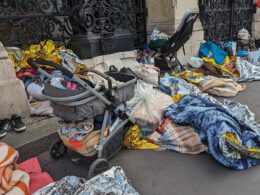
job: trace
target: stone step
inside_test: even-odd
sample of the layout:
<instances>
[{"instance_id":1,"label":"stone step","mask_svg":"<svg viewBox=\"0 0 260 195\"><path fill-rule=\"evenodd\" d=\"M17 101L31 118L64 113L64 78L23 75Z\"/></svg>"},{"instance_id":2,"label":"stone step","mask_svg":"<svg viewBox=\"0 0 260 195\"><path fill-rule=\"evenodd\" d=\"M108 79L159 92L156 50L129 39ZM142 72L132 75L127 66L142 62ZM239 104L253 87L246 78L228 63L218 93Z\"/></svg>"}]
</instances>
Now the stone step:
<instances>
[{"instance_id":1,"label":"stone step","mask_svg":"<svg viewBox=\"0 0 260 195\"><path fill-rule=\"evenodd\" d=\"M12 132L8 132L7 136L0 140L2 142L4 142L8 144L18 150L20 156L19 159L20 162L32 157L37 156L42 153L48 151L50 146L53 142L58 136L56 132L59 127L58 120L56 117L51 118L41 117L31 117L24 120L27 127L26 131L21 133L17 133L13 131Z\"/></svg>"}]
</instances>

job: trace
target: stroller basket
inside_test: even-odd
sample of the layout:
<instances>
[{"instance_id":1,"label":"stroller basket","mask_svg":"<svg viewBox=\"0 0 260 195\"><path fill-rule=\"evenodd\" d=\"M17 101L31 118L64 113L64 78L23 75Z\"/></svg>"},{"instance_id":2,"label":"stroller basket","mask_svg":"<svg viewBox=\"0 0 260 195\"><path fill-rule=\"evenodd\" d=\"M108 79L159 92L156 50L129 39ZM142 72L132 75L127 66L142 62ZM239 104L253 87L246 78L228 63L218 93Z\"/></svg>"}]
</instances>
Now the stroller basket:
<instances>
[{"instance_id":1,"label":"stroller basket","mask_svg":"<svg viewBox=\"0 0 260 195\"><path fill-rule=\"evenodd\" d=\"M97 97L85 89L81 90L68 90L60 89L50 85L48 82L45 86L43 93L46 99L50 100L52 105L54 114L57 116L69 121L80 121L88 119L93 118L104 113L106 106L107 105ZM115 96L115 105L118 105L129 100L134 97L134 92L136 80L136 77L126 74L118 72L108 72L107 75L111 77L117 81L121 82L121 84L114 88ZM99 92L107 98L107 93L99 88L94 89Z\"/></svg>"}]
</instances>

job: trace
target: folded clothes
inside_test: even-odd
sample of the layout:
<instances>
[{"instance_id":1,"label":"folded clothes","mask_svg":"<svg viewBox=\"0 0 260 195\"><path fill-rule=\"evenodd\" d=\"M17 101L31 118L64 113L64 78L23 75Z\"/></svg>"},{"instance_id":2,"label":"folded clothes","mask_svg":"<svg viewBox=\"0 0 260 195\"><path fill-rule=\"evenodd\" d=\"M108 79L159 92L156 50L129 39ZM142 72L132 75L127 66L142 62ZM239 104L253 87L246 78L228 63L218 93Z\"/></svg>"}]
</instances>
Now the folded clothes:
<instances>
[{"instance_id":1,"label":"folded clothes","mask_svg":"<svg viewBox=\"0 0 260 195\"><path fill-rule=\"evenodd\" d=\"M227 135L233 135L236 139L238 144L242 145L249 150L254 150L259 151L260 145L260 135L254 131L250 128L240 124L236 117L224 108L200 97L191 96L187 95L180 100L178 104L174 104L168 107L165 113L165 117L169 117L176 123L182 125L188 125L192 126L197 129L199 134L204 134L205 140L201 140L208 146L210 154L219 162L225 166L234 169L241 170L249 168L254 166L260 163L260 159L253 158L246 156L244 152L239 150L238 148L234 148L230 143L226 141Z\"/></svg>"},{"instance_id":2,"label":"folded clothes","mask_svg":"<svg viewBox=\"0 0 260 195\"><path fill-rule=\"evenodd\" d=\"M53 109L50 104L51 104L50 101L36 101L38 102L31 103L30 106L31 115L34 116L54 116L53 111Z\"/></svg>"}]
</instances>

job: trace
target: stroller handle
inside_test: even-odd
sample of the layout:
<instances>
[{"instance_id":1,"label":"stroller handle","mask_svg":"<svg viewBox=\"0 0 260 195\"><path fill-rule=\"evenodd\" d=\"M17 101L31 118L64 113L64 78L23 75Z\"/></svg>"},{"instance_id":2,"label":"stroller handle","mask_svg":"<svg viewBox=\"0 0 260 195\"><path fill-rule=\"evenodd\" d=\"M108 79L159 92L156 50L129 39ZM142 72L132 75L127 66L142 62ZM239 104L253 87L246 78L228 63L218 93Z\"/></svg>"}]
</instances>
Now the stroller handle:
<instances>
[{"instance_id":1,"label":"stroller handle","mask_svg":"<svg viewBox=\"0 0 260 195\"><path fill-rule=\"evenodd\" d=\"M67 69L62 66L51 61L46 60L38 58L31 58L27 60L27 62L32 68L37 69L39 68L39 65L45 65L50 66L56 69L61 71L64 74L70 77L73 77L73 73L72 73Z\"/></svg>"}]
</instances>

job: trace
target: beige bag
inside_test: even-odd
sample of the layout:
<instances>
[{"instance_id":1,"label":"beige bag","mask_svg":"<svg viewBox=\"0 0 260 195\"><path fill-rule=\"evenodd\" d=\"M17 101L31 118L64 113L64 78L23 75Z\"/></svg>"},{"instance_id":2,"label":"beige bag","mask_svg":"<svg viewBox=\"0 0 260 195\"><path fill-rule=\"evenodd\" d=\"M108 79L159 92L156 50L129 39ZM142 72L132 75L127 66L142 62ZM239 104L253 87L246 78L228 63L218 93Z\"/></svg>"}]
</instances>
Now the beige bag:
<instances>
[{"instance_id":1,"label":"beige bag","mask_svg":"<svg viewBox=\"0 0 260 195\"><path fill-rule=\"evenodd\" d=\"M209 77L211 78L209 79L203 83L202 83L200 87L203 92L206 92L210 94L215 95L222 97L233 97L237 95L239 91L240 92L243 91L246 89L246 85L244 84L238 84L235 80L231 79L226 79L213 77Z\"/></svg>"},{"instance_id":2,"label":"beige bag","mask_svg":"<svg viewBox=\"0 0 260 195\"><path fill-rule=\"evenodd\" d=\"M142 67L141 71L138 76L143 80L146 82L157 86L159 82L160 73L160 69L156 67L145 66L143 67Z\"/></svg>"},{"instance_id":3,"label":"beige bag","mask_svg":"<svg viewBox=\"0 0 260 195\"><path fill-rule=\"evenodd\" d=\"M102 131L93 131L89 133L84 139L80 141L72 140L67 136L65 135L61 135L60 137L65 145L70 149L84 156L86 156L91 153L95 151L95 145L96 147L99 143L100 139L100 132Z\"/></svg>"}]
</instances>

